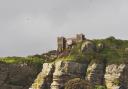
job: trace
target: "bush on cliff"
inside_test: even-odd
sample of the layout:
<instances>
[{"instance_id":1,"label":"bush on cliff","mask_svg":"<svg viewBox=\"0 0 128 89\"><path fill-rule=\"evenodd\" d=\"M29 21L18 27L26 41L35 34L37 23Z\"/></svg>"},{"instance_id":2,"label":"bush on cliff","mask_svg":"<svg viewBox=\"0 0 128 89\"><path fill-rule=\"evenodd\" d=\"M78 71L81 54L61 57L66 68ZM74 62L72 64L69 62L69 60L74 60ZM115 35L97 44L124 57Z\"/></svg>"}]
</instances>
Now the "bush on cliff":
<instances>
[{"instance_id":1,"label":"bush on cliff","mask_svg":"<svg viewBox=\"0 0 128 89\"><path fill-rule=\"evenodd\" d=\"M90 82L88 82L85 80L78 78L74 78L76 79L72 79L68 81L65 85L65 89L92 89L89 83Z\"/></svg>"},{"instance_id":2,"label":"bush on cliff","mask_svg":"<svg viewBox=\"0 0 128 89\"><path fill-rule=\"evenodd\" d=\"M100 55L102 59L105 59L108 64L111 64L116 63L117 64L124 63L128 62L127 58L128 60L128 52L126 50L128 47L128 40L123 40L117 39L111 36L112 37L109 37L105 39L93 40L94 44L96 45L100 43L103 43L104 44L104 48L98 52L96 52Z\"/></svg>"},{"instance_id":3,"label":"bush on cliff","mask_svg":"<svg viewBox=\"0 0 128 89\"><path fill-rule=\"evenodd\" d=\"M95 88L96 89L108 89L104 86L100 85L96 85Z\"/></svg>"},{"instance_id":4,"label":"bush on cliff","mask_svg":"<svg viewBox=\"0 0 128 89\"><path fill-rule=\"evenodd\" d=\"M13 64L25 64L32 65L33 64L39 67L40 68L41 68L44 61L42 59L35 57L27 56L29 57L6 57L0 58L0 61L3 62Z\"/></svg>"}]
</instances>

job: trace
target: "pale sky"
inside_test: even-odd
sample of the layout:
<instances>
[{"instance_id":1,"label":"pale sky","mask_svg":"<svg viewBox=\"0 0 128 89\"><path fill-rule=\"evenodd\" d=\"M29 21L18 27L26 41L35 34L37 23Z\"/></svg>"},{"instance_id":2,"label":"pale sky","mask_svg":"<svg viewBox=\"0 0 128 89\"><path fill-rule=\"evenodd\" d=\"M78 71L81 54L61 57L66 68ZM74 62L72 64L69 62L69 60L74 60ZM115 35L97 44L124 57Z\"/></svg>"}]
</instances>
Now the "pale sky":
<instances>
[{"instance_id":1,"label":"pale sky","mask_svg":"<svg viewBox=\"0 0 128 89\"><path fill-rule=\"evenodd\" d=\"M68 37L75 36L75 34L80 33L84 33L86 37L90 39L99 38L105 38L109 36L115 36L116 38L127 39L128 39L128 0L0 0L0 56L23 56L35 54L39 53L40 54L47 51L54 49L56 49L56 37L61 35L64 36Z\"/></svg>"}]
</instances>

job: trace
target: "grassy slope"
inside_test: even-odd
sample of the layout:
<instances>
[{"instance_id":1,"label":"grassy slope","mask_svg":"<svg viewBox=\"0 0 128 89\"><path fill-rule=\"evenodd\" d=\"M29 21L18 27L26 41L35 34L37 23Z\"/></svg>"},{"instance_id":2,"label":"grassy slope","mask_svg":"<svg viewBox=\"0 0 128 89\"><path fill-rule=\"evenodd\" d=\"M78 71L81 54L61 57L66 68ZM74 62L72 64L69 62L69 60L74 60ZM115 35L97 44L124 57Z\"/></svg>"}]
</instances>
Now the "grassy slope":
<instances>
[{"instance_id":1,"label":"grassy slope","mask_svg":"<svg viewBox=\"0 0 128 89\"><path fill-rule=\"evenodd\" d=\"M43 63L45 62L40 58L36 57L4 57L2 58L1 56L0 61L3 62L10 64L25 64L23 63L30 65L34 65L38 67L39 68L41 68Z\"/></svg>"},{"instance_id":2,"label":"grassy slope","mask_svg":"<svg viewBox=\"0 0 128 89\"><path fill-rule=\"evenodd\" d=\"M116 39L113 37L108 37L110 38L93 40L92 41L95 46L94 51L88 52L84 52L84 53L80 51L83 42L79 43L75 45L74 46L71 50L71 51L68 55L55 59L58 60L62 60L69 61L80 62L84 63L85 62L95 61L97 62L106 61L108 63L123 63L125 62L126 64L128 57L128 49L127 50L126 52L126 48L128 48L128 41L128 40L124 40ZM0 61L8 63L26 63L30 64L33 63L38 65L42 65L42 63L47 62L51 62L51 60L47 60L43 57L45 56L39 55L34 55L36 56L20 57L10 57L0 58ZM97 45L100 43L104 44L104 48L99 51L97 51ZM54 61L53 59L52 61Z\"/></svg>"},{"instance_id":3,"label":"grassy slope","mask_svg":"<svg viewBox=\"0 0 128 89\"><path fill-rule=\"evenodd\" d=\"M103 61L108 63L109 64L115 63L117 64L124 63L128 62L128 49L126 52L126 48L128 48L128 40L124 40L116 39L113 37L108 37L110 38L96 40L92 40L93 43L95 47L94 46L94 51L86 52L82 52L80 51L82 44L83 43L79 43L74 46L69 55L63 57L56 60L62 60L71 61L84 63L85 62L103 62ZM96 50L98 49L97 46L100 42L101 43L104 45L104 48L98 51Z\"/></svg>"},{"instance_id":4,"label":"grassy slope","mask_svg":"<svg viewBox=\"0 0 128 89\"><path fill-rule=\"evenodd\" d=\"M100 58L104 59L109 63L126 63L128 60L127 61L128 57L128 51L126 51L126 48L128 48L128 41L126 40L115 39L114 37L108 37L110 38L99 40L94 40L94 42L97 46L98 43L103 43L105 46L102 50L97 53L102 57Z\"/></svg>"}]
</instances>

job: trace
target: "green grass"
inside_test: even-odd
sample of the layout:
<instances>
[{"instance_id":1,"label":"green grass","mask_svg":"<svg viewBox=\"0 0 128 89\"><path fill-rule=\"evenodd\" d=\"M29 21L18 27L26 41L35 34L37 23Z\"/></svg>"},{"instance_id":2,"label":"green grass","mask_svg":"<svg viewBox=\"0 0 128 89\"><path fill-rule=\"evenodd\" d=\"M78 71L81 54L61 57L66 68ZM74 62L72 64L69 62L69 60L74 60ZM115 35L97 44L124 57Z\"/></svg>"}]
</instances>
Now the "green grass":
<instances>
[{"instance_id":1,"label":"green grass","mask_svg":"<svg viewBox=\"0 0 128 89\"><path fill-rule=\"evenodd\" d=\"M102 57L102 58L106 59L107 63L111 64L112 63L118 63L116 64L121 63L125 63L127 61L128 57L128 52L125 51L125 48L128 48L128 41L126 40L115 39L114 37L108 37L110 38L99 40L95 40L93 41L97 44L98 43L103 43L105 46L106 47L99 52L99 53Z\"/></svg>"},{"instance_id":2,"label":"green grass","mask_svg":"<svg viewBox=\"0 0 128 89\"><path fill-rule=\"evenodd\" d=\"M108 89L104 86L100 85L96 85L95 88L96 89Z\"/></svg>"},{"instance_id":3,"label":"green grass","mask_svg":"<svg viewBox=\"0 0 128 89\"><path fill-rule=\"evenodd\" d=\"M104 48L98 52L97 53L99 56L100 54L101 59L107 60L105 61L109 64L117 63L116 64L124 63L128 62L127 58L128 60L128 52L125 51L125 48L128 48L128 40L124 40L116 39L113 37L109 37L105 39L93 40L93 42L96 46L97 45L100 43L104 44Z\"/></svg>"},{"instance_id":4,"label":"green grass","mask_svg":"<svg viewBox=\"0 0 128 89\"><path fill-rule=\"evenodd\" d=\"M41 67L44 61L41 59L36 57L32 57L28 56L29 57L2 57L1 56L0 61L3 62L11 64L23 64L24 63L29 64L33 64L38 66Z\"/></svg>"},{"instance_id":5,"label":"green grass","mask_svg":"<svg viewBox=\"0 0 128 89\"><path fill-rule=\"evenodd\" d=\"M115 83L113 84L119 86L120 84L120 83L119 79L115 79L113 83Z\"/></svg>"},{"instance_id":6,"label":"green grass","mask_svg":"<svg viewBox=\"0 0 128 89\"><path fill-rule=\"evenodd\" d=\"M111 36L112 37L109 37L105 39L99 39L91 40L91 41L94 45L94 50L92 51L86 52L82 52L81 49L82 45L84 41L79 43L75 44L72 49L71 49L69 54L60 58L52 59L50 59L50 55L51 55L50 53L46 54L48 55L48 58L42 55L31 56L25 57L8 57L0 58L0 61L8 63L27 63L32 64L30 63L40 64L46 62L52 62L60 60L70 61L83 63L86 62L105 62L109 64L115 63L120 64L120 63L124 63L128 62L128 51L124 50L127 48L128 48L128 40L124 40L116 39L115 38ZM104 49L103 47L102 49L98 50L98 44L101 43L104 45Z\"/></svg>"},{"instance_id":7,"label":"green grass","mask_svg":"<svg viewBox=\"0 0 128 89\"><path fill-rule=\"evenodd\" d=\"M128 52L124 50L126 49L124 48L128 48L128 40L124 40L116 39L113 37L109 37L105 39L92 40L92 41L95 46L94 51L88 52L89 53L85 52L81 52L81 49L80 51L83 42L77 44L73 46L69 55L62 58L62 59L67 61L82 62L82 63L85 62L105 62L109 64L117 63L116 64L124 63L128 62ZM104 45L104 48L99 51L96 50L98 49L97 46L100 42L101 43Z\"/></svg>"}]
</instances>

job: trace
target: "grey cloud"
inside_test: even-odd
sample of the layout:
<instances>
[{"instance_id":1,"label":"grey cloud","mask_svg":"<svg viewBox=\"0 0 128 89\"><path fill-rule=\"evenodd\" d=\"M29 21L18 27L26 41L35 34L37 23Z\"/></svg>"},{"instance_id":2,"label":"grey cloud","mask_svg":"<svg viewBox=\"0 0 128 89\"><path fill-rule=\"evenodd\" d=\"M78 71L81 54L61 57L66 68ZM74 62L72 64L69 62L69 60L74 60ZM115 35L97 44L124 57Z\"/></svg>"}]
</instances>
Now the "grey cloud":
<instances>
[{"instance_id":1,"label":"grey cloud","mask_svg":"<svg viewBox=\"0 0 128 89\"><path fill-rule=\"evenodd\" d=\"M45 52L52 49L56 49L56 37L59 36L63 35L67 37L70 36L75 36L76 33L85 33L86 37L93 39L94 38L104 38L112 35L118 38L127 39L128 39L127 33L128 34L127 28L128 30L128 1L126 0L0 0L0 56L24 56L32 54L41 53Z\"/></svg>"}]
</instances>

